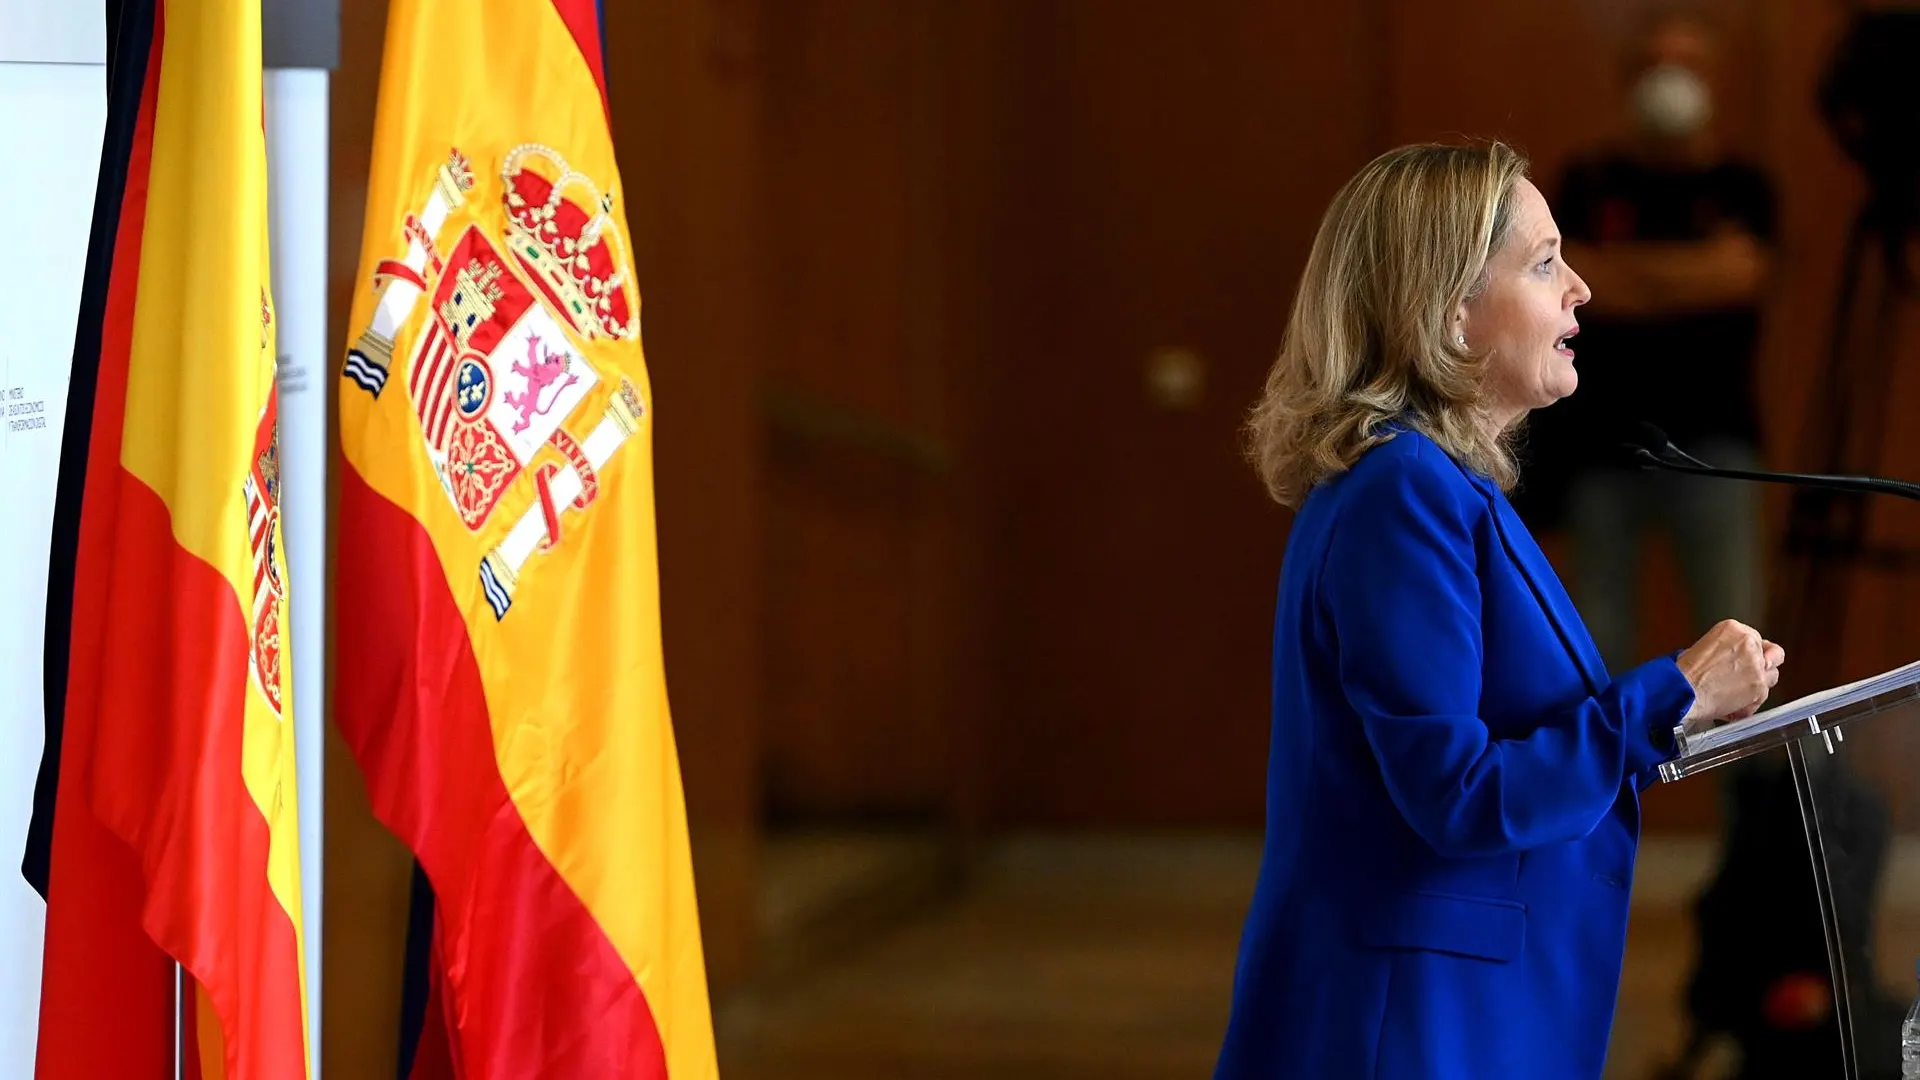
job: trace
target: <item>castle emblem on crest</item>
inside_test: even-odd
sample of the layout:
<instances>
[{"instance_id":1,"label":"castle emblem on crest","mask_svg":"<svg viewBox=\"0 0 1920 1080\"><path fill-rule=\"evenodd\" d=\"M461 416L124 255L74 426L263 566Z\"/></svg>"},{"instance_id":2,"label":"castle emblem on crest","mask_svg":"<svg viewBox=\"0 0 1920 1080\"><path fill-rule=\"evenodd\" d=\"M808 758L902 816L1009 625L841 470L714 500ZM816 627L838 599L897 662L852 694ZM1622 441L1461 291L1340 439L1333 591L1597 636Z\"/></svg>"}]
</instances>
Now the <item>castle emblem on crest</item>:
<instances>
[{"instance_id":1,"label":"castle emblem on crest","mask_svg":"<svg viewBox=\"0 0 1920 1080\"><path fill-rule=\"evenodd\" d=\"M638 336L637 298L632 294L630 260L611 216L612 198L550 148L527 143L507 153L498 172L505 229L492 237L466 212L453 228L448 223L476 197L472 164L456 149L437 167L427 202L403 221L406 253L375 264L375 311L346 357L342 377L378 400L387 387L401 330L420 319L404 366L406 391L428 456L460 521L476 534L502 513L513 523L478 567L483 592L497 619L505 617L526 560L561 542L568 511L585 512L598 496L598 471L639 428L643 410L638 390L616 371L601 370L580 349L593 340L628 340Z\"/></svg>"},{"instance_id":2,"label":"castle emblem on crest","mask_svg":"<svg viewBox=\"0 0 1920 1080\"><path fill-rule=\"evenodd\" d=\"M280 608L285 598L285 588L276 554L276 538L280 523L280 475L277 439L277 390L269 390L268 401L256 429L254 453L249 472L242 484L252 564L252 601L249 613L249 669L259 689L276 717L283 713L281 666L283 651L280 630Z\"/></svg>"}]
</instances>

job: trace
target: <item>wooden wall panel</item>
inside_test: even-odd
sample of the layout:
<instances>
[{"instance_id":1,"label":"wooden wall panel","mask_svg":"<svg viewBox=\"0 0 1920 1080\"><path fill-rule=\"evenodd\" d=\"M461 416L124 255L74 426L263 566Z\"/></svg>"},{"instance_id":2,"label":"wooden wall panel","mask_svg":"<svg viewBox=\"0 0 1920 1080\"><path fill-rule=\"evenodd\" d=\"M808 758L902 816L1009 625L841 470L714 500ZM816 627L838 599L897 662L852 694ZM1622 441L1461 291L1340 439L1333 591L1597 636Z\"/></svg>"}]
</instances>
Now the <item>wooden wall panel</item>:
<instances>
[{"instance_id":1,"label":"wooden wall panel","mask_svg":"<svg viewBox=\"0 0 1920 1080\"><path fill-rule=\"evenodd\" d=\"M993 626L1000 724L990 740L999 817L1012 823L1255 823L1266 701L1264 647L1271 584L1285 525L1246 489L1228 437L1276 343L1309 235L1331 192L1364 158L1398 143L1472 135L1506 138L1528 153L1549 193L1571 153L1624 132L1622 48L1655 4L1500 0L1464 5L1395 0L1310 12L1273 5L1215 4L1169 19L1154 10L1063 2L1024 5L1014 19L1018 50L1005 212L995 226L997 295L988 312L1008 350L985 370L993 475ZM1770 457L1794 461L1805 395L1824 359L1840 243L1861 188L1812 108L1814 85L1838 34L1842 12L1816 0L1715 0L1704 5L1725 36L1718 104L1728 145L1773 170L1783 201L1781 272L1770 310L1761 374ZM1843 674L1865 675L1920 652L1920 633L1909 629L1911 582L1857 579ZM1207 363L1206 401L1190 415L1155 411L1139 390L1142 357L1159 345L1193 346ZM1672 561L1656 549L1647 584L1646 652L1676 647L1691 639ZM1648 798L1650 829L1707 830L1717 816L1710 784L1661 789ZM1882 467L1920 475L1920 435L1897 427ZM1920 536L1920 512L1890 506L1876 516L1883 537ZM1896 412L1920 388L1905 361L1891 391ZM1768 501L1775 526L1784 501Z\"/></svg>"},{"instance_id":2,"label":"wooden wall panel","mask_svg":"<svg viewBox=\"0 0 1920 1080\"><path fill-rule=\"evenodd\" d=\"M814 819L906 815L1007 826L1257 826L1263 806L1272 592L1287 529L1237 455L1236 428L1270 361L1314 227L1333 190L1367 158L1395 143L1462 133L1509 137L1550 177L1574 148L1617 125L1615 50L1637 5L1489 0L1466 7L1391 0L1303 8L1257 0L1220 0L1183 9L1077 0L905 4L873 0L639 0L607 9L613 113L635 236L656 394L667 653L715 984L724 988L750 968L758 824L764 811ZM1773 167L1782 187L1785 259L1763 367L1773 458L1784 465L1823 349L1841 234L1860 187L1809 104L1840 19L1822 0L1716 3L1734 34L1726 108L1734 140ZM326 1053L350 1076L389 1059L391 1044L337 1039L335 1021L391 1015L379 982L398 966L394 879L405 857L365 815L349 764L330 758ZM358 240L381 0L346 0L345 65L335 86L335 317L342 322ZM1862 675L1920 652L1904 582L1863 581L1847 672ZM1167 346L1193 350L1205 374L1197 402L1170 409L1147 386L1148 359ZM1650 828L1710 828L1712 791L1695 783L1650 796ZM1920 476L1920 435L1900 428L1884 468ZM1664 645L1683 632L1672 605L1654 610L1647 640ZM1908 363L1891 394L1898 409L1920 392ZM1887 513L1888 535L1920 534L1920 517Z\"/></svg>"},{"instance_id":3,"label":"wooden wall panel","mask_svg":"<svg viewBox=\"0 0 1920 1080\"><path fill-rule=\"evenodd\" d=\"M758 843L756 721L761 593L756 549L761 497L760 432L753 402L763 350L759 257L765 240L760 187L766 177L761 145L762 36L757 0L641 0L605 6L610 110L632 228L649 371L655 395L655 444L664 641L668 685L686 792L710 978L717 991L740 981L751 962Z\"/></svg>"},{"instance_id":4,"label":"wooden wall panel","mask_svg":"<svg viewBox=\"0 0 1920 1080\"><path fill-rule=\"evenodd\" d=\"M979 467L964 434L971 399L964 378L976 316L958 298L991 288L966 262L987 209L979 199L996 99L989 68L979 65L996 5L903 4L882 0L795 0L768 8L767 118L768 226L764 268L772 333L763 393L768 427L768 493L763 539L766 629L763 700L766 809L778 820L902 818L952 822L964 783L965 742L955 736L979 719L963 688L983 677L965 656L978 570L969 542Z\"/></svg>"},{"instance_id":5,"label":"wooden wall panel","mask_svg":"<svg viewBox=\"0 0 1920 1080\"><path fill-rule=\"evenodd\" d=\"M1015 18L1017 94L1003 215L995 224L997 298L988 311L1000 346L982 359L982 382L992 427L994 604L990 626L1001 678L993 737L996 815L1005 823L1083 826L1258 825L1263 809L1271 611L1286 523L1240 458L1236 431L1269 366L1319 214L1339 184L1376 149L1381 111L1375 5L1220 2L1179 8L1056 0L1021 5ZM1190 409L1162 407L1147 389L1147 361L1161 347L1192 349L1204 367L1204 391Z\"/></svg>"},{"instance_id":6,"label":"wooden wall panel","mask_svg":"<svg viewBox=\"0 0 1920 1080\"><path fill-rule=\"evenodd\" d=\"M941 272L941 253L915 244L918 221L938 211L938 190L923 173L919 121L934 79L931 7L870 0L770 5L767 128L770 187L765 273L774 333L763 392L767 407L769 496L762 541L768 618L764 684L766 807L777 819L928 813L937 805L938 726L916 697L916 656L931 646L934 631L912 568L927 545L927 510L940 496L939 450L926 418L939 406L929 389L939 366L916 331L927 316L925 296Z\"/></svg>"},{"instance_id":7,"label":"wooden wall panel","mask_svg":"<svg viewBox=\"0 0 1920 1080\"><path fill-rule=\"evenodd\" d=\"M328 723L325 768L321 1048L323 1073L328 1077L351 1078L392 1075L396 1068L402 977L412 859L405 847L373 817L362 777L338 731ZM331 82L328 352L329 358L343 357L359 257L375 107L387 10L386 0L341 0L341 63ZM328 378L329 392L337 406L338 379Z\"/></svg>"}]
</instances>

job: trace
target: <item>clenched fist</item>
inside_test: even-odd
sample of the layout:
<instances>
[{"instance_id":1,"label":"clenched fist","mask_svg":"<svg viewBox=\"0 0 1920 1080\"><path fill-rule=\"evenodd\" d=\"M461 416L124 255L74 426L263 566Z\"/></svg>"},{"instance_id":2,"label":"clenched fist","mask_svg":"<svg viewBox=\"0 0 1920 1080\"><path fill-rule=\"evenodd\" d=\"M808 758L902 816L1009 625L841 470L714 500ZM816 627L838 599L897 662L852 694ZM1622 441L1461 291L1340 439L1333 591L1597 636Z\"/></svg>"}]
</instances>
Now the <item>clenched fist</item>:
<instances>
[{"instance_id":1,"label":"clenched fist","mask_svg":"<svg viewBox=\"0 0 1920 1080\"><path fill-rule=\"evenodd\" d=\"M1695 691L1695 702L1682 722L1692 725L1739 720L1754 714L1778 681L1780 665L1784 662L1784 650L1778 645L1764 640L1756 630L1731 619L1719 623L1677 659L1678 666Z\"/></svg>"}]
</instances>

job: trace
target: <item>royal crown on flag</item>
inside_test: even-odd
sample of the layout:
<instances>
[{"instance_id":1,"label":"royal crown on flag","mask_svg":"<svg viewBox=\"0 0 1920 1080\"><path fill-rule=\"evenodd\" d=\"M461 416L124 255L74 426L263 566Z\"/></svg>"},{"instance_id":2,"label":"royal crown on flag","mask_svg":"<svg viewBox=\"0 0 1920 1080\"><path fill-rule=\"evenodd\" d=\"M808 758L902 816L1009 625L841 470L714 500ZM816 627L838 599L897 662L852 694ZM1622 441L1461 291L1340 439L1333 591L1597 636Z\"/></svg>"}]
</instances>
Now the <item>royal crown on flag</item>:
<instances>
[{"instance_id":1,"label":"royal crown on flag","mask_svg":"<svg viewBox=\"0 0 1920 1080\"><path fill-rule=\"evenodd\" d=\"M611 217L612 195L601 193L590 178L571 169L556 151L538 144L525 144L508 153L501 168L510 250L557 310L585 338L631 339L638 331L636 305L629 299L626 276L620 269L627 264L620 234Z\"/></svg>"}]
</instances>

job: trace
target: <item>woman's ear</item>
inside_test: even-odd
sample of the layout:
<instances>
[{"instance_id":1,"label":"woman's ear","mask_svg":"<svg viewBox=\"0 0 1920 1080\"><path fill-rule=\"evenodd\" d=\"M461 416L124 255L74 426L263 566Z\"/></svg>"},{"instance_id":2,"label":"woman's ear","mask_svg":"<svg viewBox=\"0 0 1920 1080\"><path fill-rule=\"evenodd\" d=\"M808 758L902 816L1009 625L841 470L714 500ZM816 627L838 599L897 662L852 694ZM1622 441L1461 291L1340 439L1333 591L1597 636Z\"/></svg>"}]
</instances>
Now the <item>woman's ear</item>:
<instances>
[{"instance_id":1,"label":"woman's ear","mask_svg":"<svg viewBox=\"0 0 1920 1080\"><path fill-rule=\"evenodd\" d=\"M1467 343L1467 308L1463 302L1457 310L1452 326L1455 342L1463 348Z\"/></svg>"}]
</instances>

